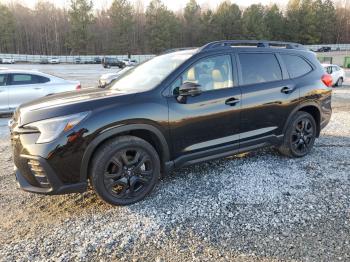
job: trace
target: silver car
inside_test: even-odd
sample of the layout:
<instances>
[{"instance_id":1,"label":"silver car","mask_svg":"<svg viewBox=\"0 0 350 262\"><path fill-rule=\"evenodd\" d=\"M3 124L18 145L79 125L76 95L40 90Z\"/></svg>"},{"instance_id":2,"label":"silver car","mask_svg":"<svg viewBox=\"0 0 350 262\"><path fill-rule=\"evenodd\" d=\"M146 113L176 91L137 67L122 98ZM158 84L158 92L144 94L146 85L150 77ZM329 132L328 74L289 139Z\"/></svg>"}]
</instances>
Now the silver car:
<instances>
[{"instance_id":1,"label":"silver car","mask_svg":"<svg viewBox=\"0 0 350 262\"><path fill-rule=\"evenodd\" d=\"M81 89L80 81L70 81L54 76L32 70L18 70L0 69L0 113L11 113L20 105L35 99L56 93Z\"/></svg>"},{"instance_id":2,"label":"silver car","mask_svg":"<svg viewBox=\"0 0 350 262\"><path fill-rule=\"evenodd\" d=\"M110 73L102 74L99 79L99 87L101 88L105 88L109 86L113 81L119 78L125 73L129 71L131 69L135 67L133 66L128 66L123 69L115 73Z\"/></svg>"}]
</instances>

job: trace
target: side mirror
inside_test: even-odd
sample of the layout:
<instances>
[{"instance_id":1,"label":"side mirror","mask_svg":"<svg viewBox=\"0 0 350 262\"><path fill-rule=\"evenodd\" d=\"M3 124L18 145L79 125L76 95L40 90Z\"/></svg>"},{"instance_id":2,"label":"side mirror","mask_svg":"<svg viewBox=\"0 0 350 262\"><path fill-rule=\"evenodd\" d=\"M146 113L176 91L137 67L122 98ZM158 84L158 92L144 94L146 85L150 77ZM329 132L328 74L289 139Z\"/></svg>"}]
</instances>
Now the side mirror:
<instances>
[{"instance_id":1,"label":"side mirror","mask_svg":"<svg viewBox=\"0 0 350 262\"><path fill-rule=\"evenodd\" d=\"M195 83L189 82L184 82L179 88L177 100L181 103L186 103L187 97L190 96L196 96L202 94L201 85Z\"/></svg>"},{"instance_id":2,"label":"side mirror","mask_svg":"<svg viewBox=\"0 0 350 262\"><path fill-rule=\"evenodd\" d=\"M202 93L201 86L201 85L194 83L190 82L186 82L182 84L179 89L179 95L182 96L196 96Z\"/></svg>"}]
</instances>

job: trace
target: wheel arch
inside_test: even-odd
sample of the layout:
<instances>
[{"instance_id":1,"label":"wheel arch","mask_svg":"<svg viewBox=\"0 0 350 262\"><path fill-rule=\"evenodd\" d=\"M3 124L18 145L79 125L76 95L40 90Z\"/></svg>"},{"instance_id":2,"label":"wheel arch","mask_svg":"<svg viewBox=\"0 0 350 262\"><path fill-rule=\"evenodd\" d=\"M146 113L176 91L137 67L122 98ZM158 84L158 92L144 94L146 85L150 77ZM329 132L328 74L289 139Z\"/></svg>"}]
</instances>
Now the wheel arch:
<instances>
[{"instance_id":1,"label":"wheel arch","mask_svg":"<svg viewBox=\"0 0 350 262\"><path fill-rule=\"evenodd\" d=\"M93 139L89 144L84 153L81 165L80 177L80 181L85 181L88 179L90 163L92 158L94 154L102 144L108 140L118 136L127 135L132 135L143 139L151 144L155 149L158 153L161 161L161 169L165 169L164 165L170 158L170 154L169 147L167 141L161 131L157 128L151 125L147 124L130 124L111 128L105 131Z\"/></svg>"},{"instance_id":2,"label":"wheel arch","mask_svg":"<svg viewBox=\"0 0 350 262\"><path fill-rule=\"evenodd\" d=\"M321 129L321 111L319 105L315 102L307 102L309 103L305 103L301 104L292 111L289 116L284 126L283 131L283 133L284 135L292 118L295 114L296 112L303 111L308 113L312 115L315 120L317 128L316 138L317 137L319 137Z\"/></svg>"}]
</instances>

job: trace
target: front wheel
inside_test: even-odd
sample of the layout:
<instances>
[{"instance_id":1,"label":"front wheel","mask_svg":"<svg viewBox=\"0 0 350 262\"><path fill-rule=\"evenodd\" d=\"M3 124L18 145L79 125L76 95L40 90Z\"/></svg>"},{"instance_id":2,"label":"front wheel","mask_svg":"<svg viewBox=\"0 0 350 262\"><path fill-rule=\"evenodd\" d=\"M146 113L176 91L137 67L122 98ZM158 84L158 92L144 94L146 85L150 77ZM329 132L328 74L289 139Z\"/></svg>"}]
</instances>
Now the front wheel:
<instances>
[{"instance_id":1,"label":"front wheel","mask_svg":"<svg viewBox=\"0 0 350 262\"><path fill-rule=\"evenodd\" d=\"M300 111L295 114L295 115L290 122L285 133L283 143L278 150L280 153L289 157L302 157L306 155L310 152L313 147L316 137L317 128L315 120L312 115L306 112Z\"/></svg>"},{"instance_id":2,"label":"front wheel","mask_svg":"<svg viewBox=\"0 0 350 262\"><path fill-rule=\"evenodd\" d=\"M151 192L160 176L160 159L154 147L144 140L133 136L123 136L107 142L102 146L95 155L92 161L92 168L90 176L92 184L95 190L100 197L107 202L113 205L128 205L142 200L147 194Z\"/></svg>"}]
</instances>

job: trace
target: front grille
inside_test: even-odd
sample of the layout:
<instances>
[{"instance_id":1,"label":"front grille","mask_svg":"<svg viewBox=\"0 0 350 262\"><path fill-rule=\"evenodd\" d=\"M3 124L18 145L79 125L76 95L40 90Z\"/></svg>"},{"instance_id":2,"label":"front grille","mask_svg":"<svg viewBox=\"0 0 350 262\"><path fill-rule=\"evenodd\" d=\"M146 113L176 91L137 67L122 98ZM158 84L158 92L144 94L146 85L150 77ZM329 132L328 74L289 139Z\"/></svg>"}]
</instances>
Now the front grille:
<instances>
[{"instance_id":1,"label":"front grille","mask_svg":"<svg viewBox=\"0 0 350 262\"><path fill-rule=\"evenodd\" d=\"M29 160L28 161L28 165L32 173L37 181L40 185L41 187L48 188L50 187L50 184L47 178L45 171L38 160L31 159Z\"/></svg>"}]
</instances>

